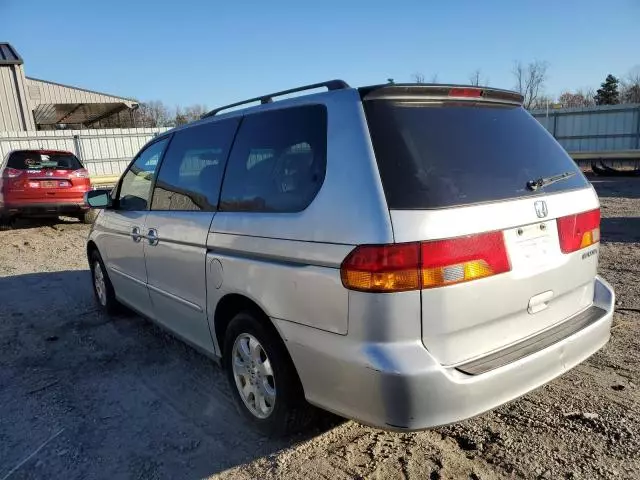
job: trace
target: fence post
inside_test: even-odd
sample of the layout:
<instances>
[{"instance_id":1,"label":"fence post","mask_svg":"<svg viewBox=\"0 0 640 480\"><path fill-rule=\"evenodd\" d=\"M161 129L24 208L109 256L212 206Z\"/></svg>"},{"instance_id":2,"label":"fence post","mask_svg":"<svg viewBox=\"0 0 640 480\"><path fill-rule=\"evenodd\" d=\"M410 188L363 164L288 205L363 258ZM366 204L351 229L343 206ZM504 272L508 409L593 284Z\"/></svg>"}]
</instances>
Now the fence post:
<instances>
[{"instance_id":1,"label":"fence post","mask_svg":"<svg viewBox=\"0 0 640 480\"><path fill-rule=\"evenodd\" d=\"M73 135L74 146L76 157L82 161L83 160L82 155L80 141L79 135Z\"/></svg>"},{"instance_id":2,"label":"fence post","mask_svg":"<svg viewBox=\"0 0 640 480\"><path fill-rule=\"evenodd\" d=\"M552 135L555 139L556 137L556 133L557 123L558 113L556 110L553 115L553 120Z\"/></svg>"},{"instance_id":3,"label":"fence post","mask_svg":"<svg viewBox=\"0 0 640 480\"><path fill-rule=\"evenodd\" d=\"M636 112L636 136L635 149L640 149L640 106L638 106Z\"/></svg>"}]
</instances>

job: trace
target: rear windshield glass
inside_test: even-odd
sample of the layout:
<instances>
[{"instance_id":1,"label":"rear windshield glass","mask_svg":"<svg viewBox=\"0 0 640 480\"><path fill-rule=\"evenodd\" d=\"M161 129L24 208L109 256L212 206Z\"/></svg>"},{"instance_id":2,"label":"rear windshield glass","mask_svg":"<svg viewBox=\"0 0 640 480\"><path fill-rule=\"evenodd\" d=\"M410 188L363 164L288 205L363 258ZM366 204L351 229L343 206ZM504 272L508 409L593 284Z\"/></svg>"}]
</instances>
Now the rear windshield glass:
<instances>
[{"instance_id":1,"label":"rear windshield glass","mask_svg":"<svg viewBox=\"0 0 640 480\"><path fill-rule=\"evenodd\" d=\"M433 103L381 100L370 100L364 102L369 127L383 185L389 207L396 209L423 209L448 207L529 196L585 187L588 183L577 166L550 134L530 115L522 107L459 103ZM535 192L527 188L527 181L558 175L566 172L576 172L574 176L546 186Z\"/></svg>"},{"instance_id":2,"label":"rear windshield glass","mask_svg":"<svg viewBox=\"0 0 640 480\"><path fill-rule=\"evenodd\" d=\"M11 154L7 163L7 167L22 170L60 169L69 170L75 170L83 168L79 160L73 154L58 152L24 151L16 151Z\"/></svg>"}]
</instances>

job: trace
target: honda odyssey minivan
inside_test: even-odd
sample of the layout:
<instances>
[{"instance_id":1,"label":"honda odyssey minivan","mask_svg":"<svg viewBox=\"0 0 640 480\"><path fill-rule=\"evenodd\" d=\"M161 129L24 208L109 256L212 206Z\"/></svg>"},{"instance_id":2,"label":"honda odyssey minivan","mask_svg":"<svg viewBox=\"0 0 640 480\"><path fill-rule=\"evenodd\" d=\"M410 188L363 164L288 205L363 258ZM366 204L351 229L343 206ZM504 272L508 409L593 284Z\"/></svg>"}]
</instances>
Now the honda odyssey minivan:
<instances>
[{"instance_id":1,"label":"honda odyssey minivan","mask_svg":"<svg viewBox=\"0 0 640 480\"><path fill-rule=\"evenodd\" d=\"M542 385L588 358L609 340L615 293L597 273L601 213L596 193L567 153L522 106L520 94L491 88L449 85L384 85L356 88L336 80L259 97L217 109L197 121L159 135L138 152L112 192L88 192L88 204L102 209L88 237L87 251L97 302L110 313L123 305L154 321L223 364L239 412L265 434L278 435L307 426L314 406L387 430L416 430L459 421L506 403ZM280 98L309 89L309 95Z\"/></svg>"}]
</instances>

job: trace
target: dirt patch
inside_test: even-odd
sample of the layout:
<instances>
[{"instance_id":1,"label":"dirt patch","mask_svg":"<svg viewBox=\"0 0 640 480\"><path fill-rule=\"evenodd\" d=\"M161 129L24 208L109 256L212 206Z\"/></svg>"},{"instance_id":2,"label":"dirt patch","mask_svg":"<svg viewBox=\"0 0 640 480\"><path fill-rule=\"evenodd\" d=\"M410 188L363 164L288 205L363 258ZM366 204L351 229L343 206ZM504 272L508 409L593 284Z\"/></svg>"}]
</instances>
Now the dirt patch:
<instances>
[{"instance_id":1,"label":"dirt patch","mask_svg":"<svg viewBox=\"0 0 640 480\"><path fill-rule=\"evenodd\" d=\"M377 478L453 479L536 478L638 478L640 462L640 179L596 179L593 183L601 195L603 219L600 273L615 286L618 299L611 341L591 359L546 386L514 402L472 420L434 430L408 434L383 432L327 415L311 433L283 441L267 441L246 427L234 410L224 377L215 364L136 315L108 319L95 308L84 251L88 227L71 221L45 225L22 224L19 229L0 234L0 477L23 478L202 478L212 476L233 479L274 478L338 479Z\"/></svg>"}]
</instances>

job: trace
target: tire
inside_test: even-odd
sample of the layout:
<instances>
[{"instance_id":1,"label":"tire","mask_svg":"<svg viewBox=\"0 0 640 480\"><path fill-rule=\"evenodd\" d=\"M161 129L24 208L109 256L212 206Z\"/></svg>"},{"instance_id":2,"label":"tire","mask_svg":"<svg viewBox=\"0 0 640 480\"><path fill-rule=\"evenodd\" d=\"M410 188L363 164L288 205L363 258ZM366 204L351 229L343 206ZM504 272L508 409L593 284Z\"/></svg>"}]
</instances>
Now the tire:
<instances>
[{"instance_id":1,"label":"tire","mask_svg":"<svg viewBox=\"0 0 640 480\"><path fill-rule=\"evenodd\" d=\"M98 213L96 210L90 210L78 216L78 218L82 224L93 224L97 217Z\"/></svg>"},{"instance_id":2,"label":"tire","mask_svg":"<svg viewBox=\"0 0 640 480\"><path fill-rule=\"evenodd\" d=\"M98 251L94 250L90 255L90 268L92 280L92 287L95 299L98 304L106 313L111 315L121 312L122 308L121 304L117 301L113 287L108 275L102 259ZM102 283L102 288L98 287L98 283ZM102 277L102 282L96 279Z\"/></svg>"},{"instance_id":3,"label":"tire","mask_svg":"<svg viewBox=\"0 0 640 480\"><path fill-rule=\"evenodd\" d=\"M0 211L0 231L2 231L11 230L13 226L13 221L11 217L2 213L2 211Z\"/></svg>"},{"instance_id":4,"label":"tire","mask_svg":"<svg viewBox=\"0 0 640 480\"><path fill-rule=\"evenodd\" d=\"M232 319L226 331L223 354L223 362L231 391L238 411L250 424L264 435L270 437L282 437L304 429L314 420L314 408L306 402L301 384L294 366L282 341L271 325L265 324L266 320L252 312L246 311L238 314ZM250 359L246 363L247 353L254 360L255 368L251 366ZM267 359L273 375L264 374L270 370L265 366ZM250 394L242 394L243 385ZM256 401L262 396L264 403L258 401L256 406ZM252 356L251 352L259 352L258 356Z\"/></svg>"}]
</instances>

